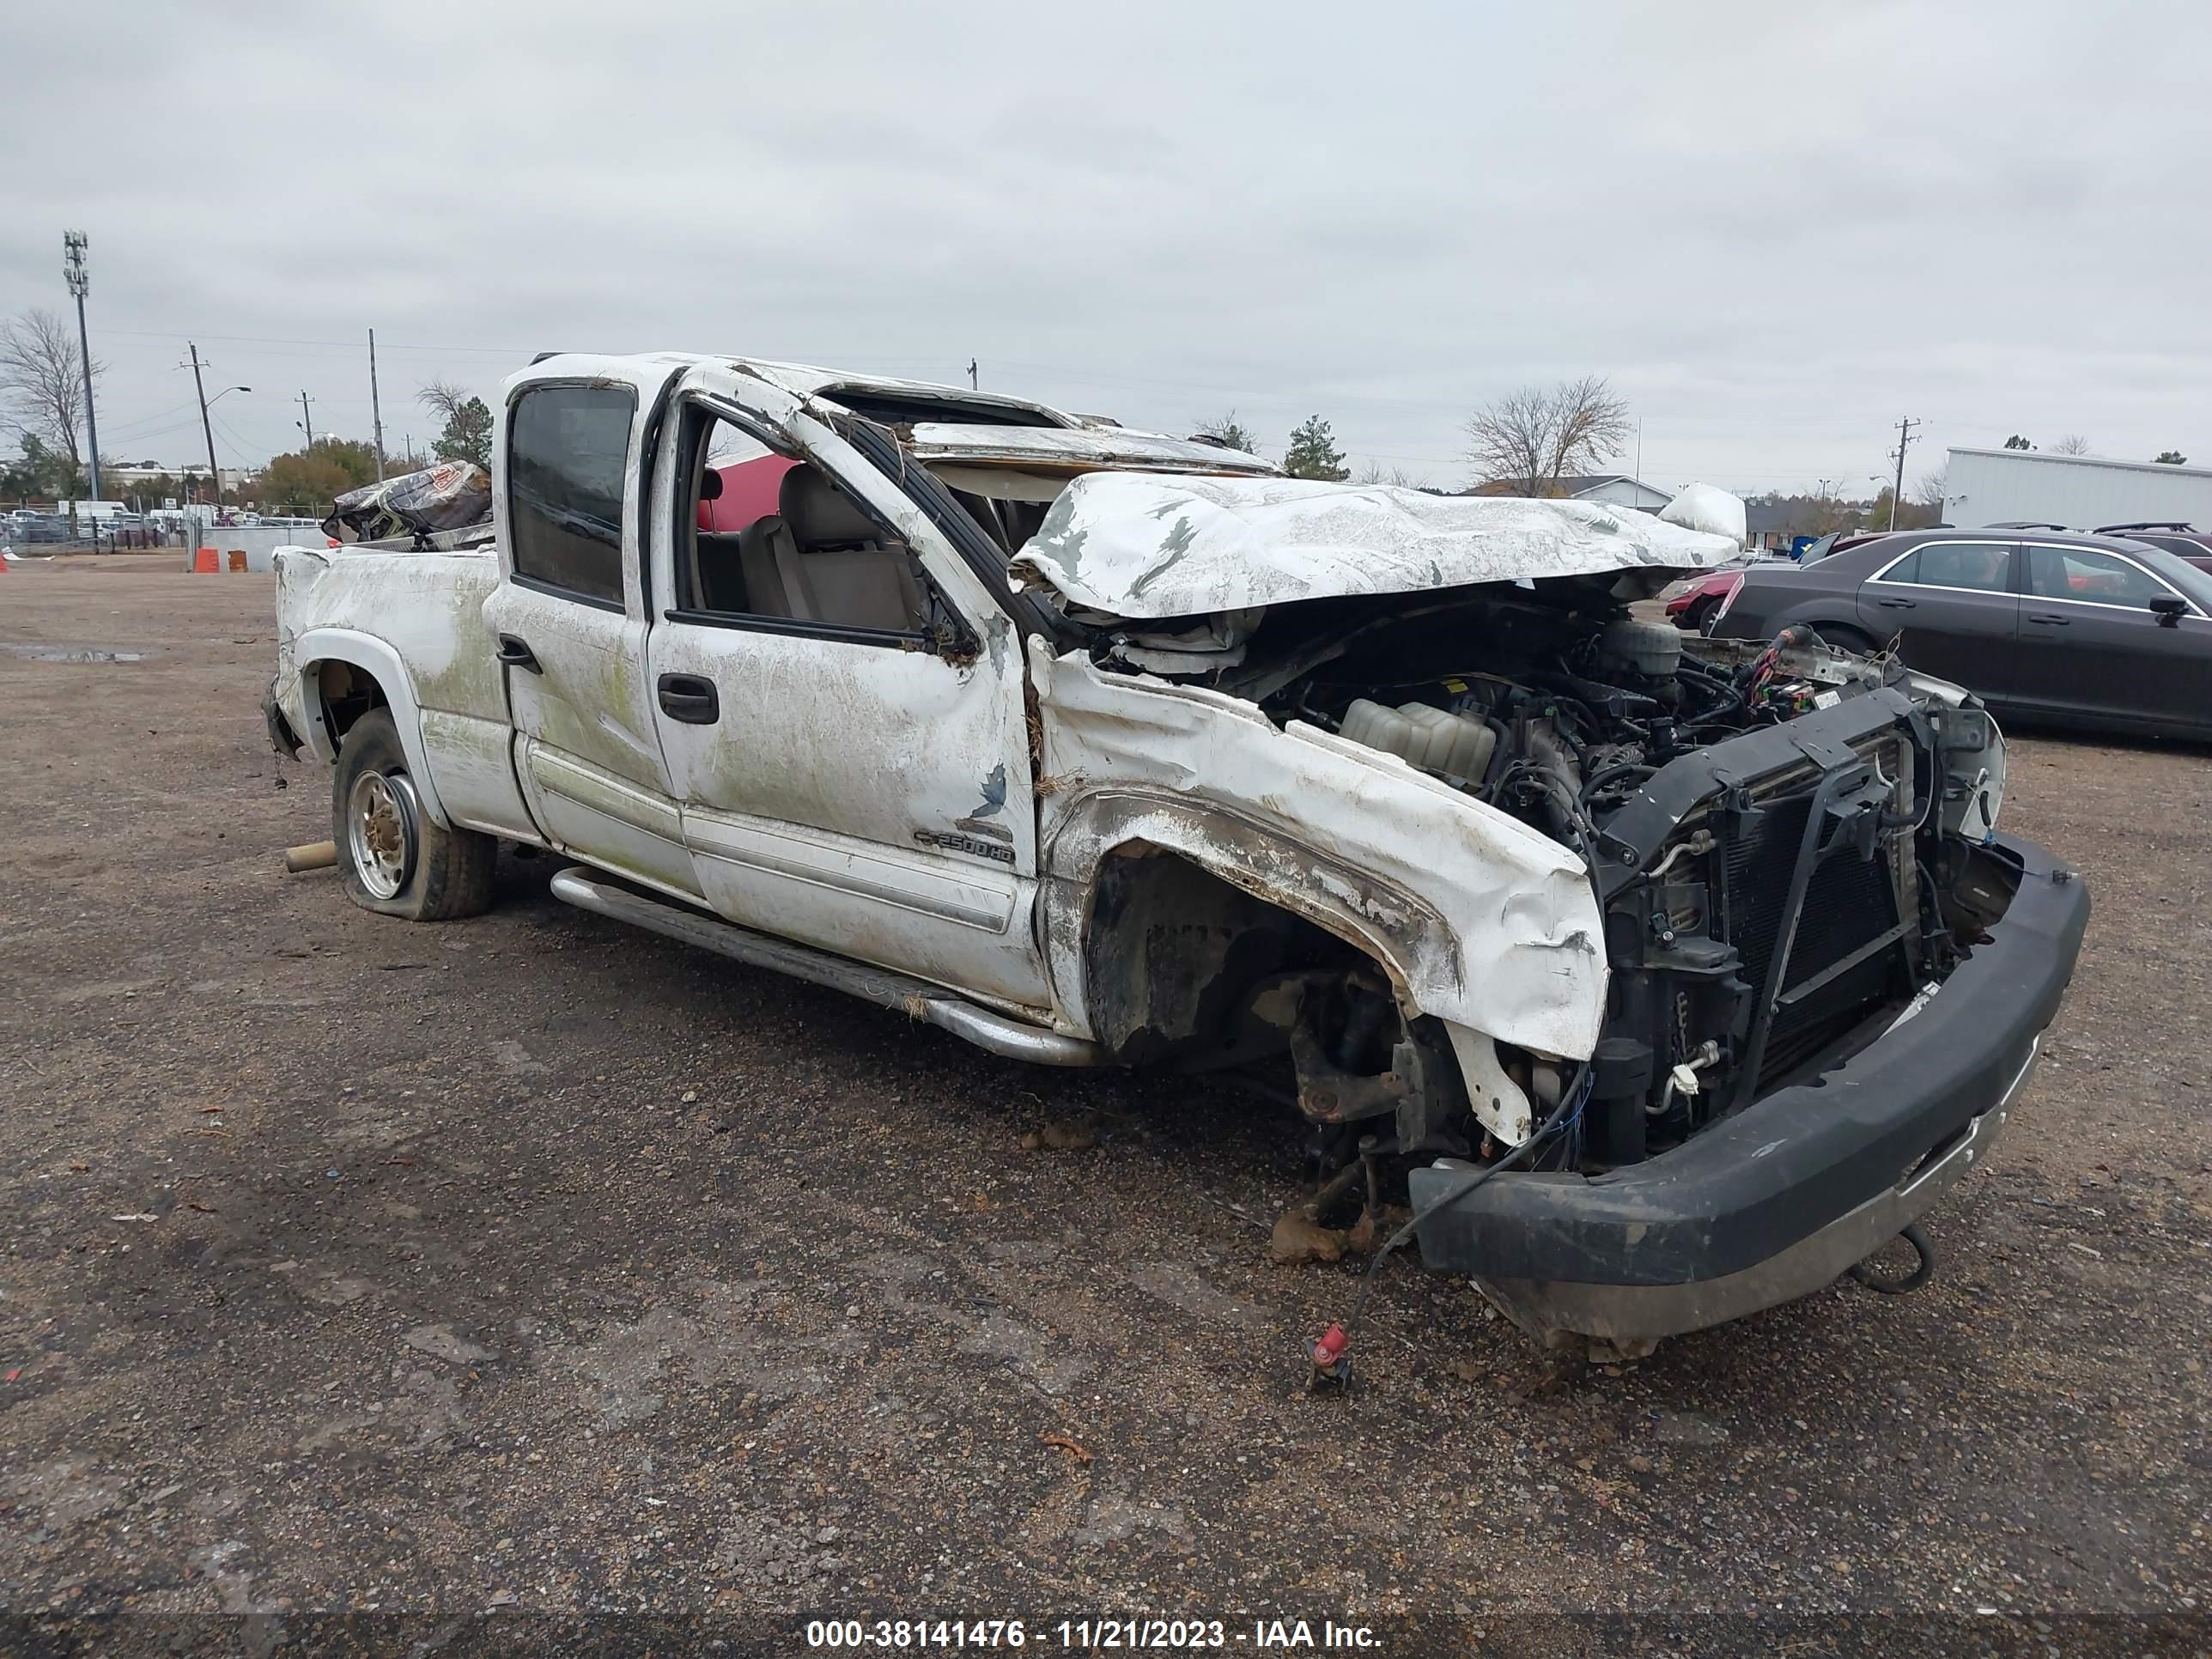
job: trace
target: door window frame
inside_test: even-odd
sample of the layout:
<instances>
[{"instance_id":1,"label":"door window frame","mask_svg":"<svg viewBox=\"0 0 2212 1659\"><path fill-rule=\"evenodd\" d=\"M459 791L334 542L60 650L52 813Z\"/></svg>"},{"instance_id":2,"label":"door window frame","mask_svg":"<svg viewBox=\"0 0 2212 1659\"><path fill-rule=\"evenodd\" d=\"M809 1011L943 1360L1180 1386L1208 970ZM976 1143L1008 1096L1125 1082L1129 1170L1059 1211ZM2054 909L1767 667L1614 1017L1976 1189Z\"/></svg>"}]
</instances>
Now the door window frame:
<instances>
[{"instance_id":1,"label":"door window frame","mask_svg":"<svg viewBox=\"0 0 2212 1659\"><path fill-rule=\"evenodd\" d=\"M1898 588L1987 597L2020 597L2024 581L2023 544L2006 538L1940 538L1913 544L1883 564L1867 581ZM2000 587L1965 587L1945 584L1888 580L1888 573L1899 564L1931 547L1954 547L1977 545L1996 546L2007 550L2006 586Z\"/></svg>"},{"instance_id":2,"label":"door window frame","mask_svg":"<svg viewBox=\"0 0 2212 1659\"><path fill-rule=\"evenodd\" d=\"M2148 578L2167 595L2180 599L2188 608L2184 617L2203 619L2206 614L2191 597L2179 591L2157 573L2116 549L2033 542L2020 544L2021 562L2020 584L2023 598L2039 604L2066 604L2113 610L2129 614L2151 615L2147 604L2133 604L2105 599L2091 599L2045 595L2028 591L2028 558L2035 548L2063 553L2092 553L2114 560Z\"/></svg>"},{"instance_id":3,"label":"door window frame","mask_svg":"<svg viewBox=\"0 0 2212 1659\"><path fill-rule=\"evenodd\" d=\"M678 591L669 597L682 597L683 564L674 538L683 526L696 526L700 500L701 443L714 422L726 422L778 456L815 469L876 525L886 541L904 549L928 605L943 609L948 622L945 628L890 630L823 621L671 605L660 613L665 622L732 630L815 638L944 657L946 646L973 647L980 632L929 570L921 550L872 504L775 423L712 392L679 392L673 411L675 464L682 471L672 484L679 493L668 524L670 568ZM695 434L686 429L695 411L708 417Z\"/></svg>"},{"instance_id":4,"label":"door window frame","mask_svg":"<svg viewBox=\"0 0 2212 1659\"><path fill-rule=\"evenodd\" d=\"M586 375L530 380L514 388L507 401L502 432L501 479L507 538L506 576L514 586L616 615L628 616L627 575L630 562L623 541L626 521L635 509L642 524L642 501L634 505L626 499L616 524L617 539L613 547L617 574L624 591L623 597L609 599L520 570L515 561L513 447L515 410L523 399L540 392L574 388L605 391L619 388L628 392L631 400L623 458L623 490L626 498L630 493L629 480L640 465L639 418L644 400L636 385ZM657 400L647 417L650 425L657 428L664 402ZM647 590L649 578L640 558L641 591Z\"/></svg>"}]
</instances>

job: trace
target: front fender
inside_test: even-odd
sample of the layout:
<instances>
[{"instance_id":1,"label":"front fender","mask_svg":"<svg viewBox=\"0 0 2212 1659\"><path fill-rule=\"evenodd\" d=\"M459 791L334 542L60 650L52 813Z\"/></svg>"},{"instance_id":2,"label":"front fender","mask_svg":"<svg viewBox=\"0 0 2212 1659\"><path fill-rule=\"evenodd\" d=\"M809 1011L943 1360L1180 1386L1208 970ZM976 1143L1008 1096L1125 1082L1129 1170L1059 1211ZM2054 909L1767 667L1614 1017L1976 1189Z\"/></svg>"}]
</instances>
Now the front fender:
<instances>
[{"instance_id":1,"label":"front fender","mask_svg":"<svg viewBox=\"0 0 2212 1659\"><path fill-rule=\"evenodd\" d=\"M336 762L339 743L329 730L318 684L324 664L341 661L371 675L383 690L424 813L442 827L450 823L438 793L434 775L422 739L420 707L412 678L397 650L389 642L356 629L328 627L308 629L298 635L292 647L299 690L300 737L325 764Z\"/></svg>"},{"instance_id":2,"label":"front fender","mask_svg":"<svg viewBox=\"0 0 2212 1659\"><path fill-rule=\"evenodd\" d=\"M1601 919L1582 860L1547 837L1387 756L1297 722L1279 729L1250 703L1215 691L1098 669L1078 652L1055 658L1042 641L1030 641L1040 754L1042 941L1061 1016L1088 1024L1083 935L1099 865L1117 848L1140 842L1160 847L1357 945L1390 974L1407 1007L1546 1054L1577 1059L1592 1051L1602 1021L1607 975Z\"/></svg>"}]
</instances>

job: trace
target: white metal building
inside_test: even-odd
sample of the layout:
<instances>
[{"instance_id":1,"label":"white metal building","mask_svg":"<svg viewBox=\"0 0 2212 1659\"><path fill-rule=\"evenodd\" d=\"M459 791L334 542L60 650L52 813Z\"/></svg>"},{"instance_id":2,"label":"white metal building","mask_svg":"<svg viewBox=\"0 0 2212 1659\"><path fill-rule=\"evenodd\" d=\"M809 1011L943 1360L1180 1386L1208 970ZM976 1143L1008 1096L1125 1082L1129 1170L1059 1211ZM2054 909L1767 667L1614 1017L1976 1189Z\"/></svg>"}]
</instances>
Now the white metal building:
<instances>
[{"instance_id":1,"label":"white metal building","mask_svg":"<svg viewBox=\"0 0 2212 1659\"><path fill-rule=\"evenodd\" d=\"M1948 452L1944 519L1962 527L2004 523L2054 524L2071 529L2091 529L2107 524L2174 520L2212 530L2212 468L2124 461L2033 451L1952 447Z\"/></svg>"},{"instance_id":2,"label":"white metal building","mask_svg":"<svg viewBox=\"0 0 2212 1659\"><path fill-rule=\"evenodd\" d=\"M1673 499L1674 492L1661 489L1627 475L1605 474L1563 477L1558 481L1562 493L1569 498L1620 505L1650 513L1660 512Z\"/></svg>"}]
</instances>

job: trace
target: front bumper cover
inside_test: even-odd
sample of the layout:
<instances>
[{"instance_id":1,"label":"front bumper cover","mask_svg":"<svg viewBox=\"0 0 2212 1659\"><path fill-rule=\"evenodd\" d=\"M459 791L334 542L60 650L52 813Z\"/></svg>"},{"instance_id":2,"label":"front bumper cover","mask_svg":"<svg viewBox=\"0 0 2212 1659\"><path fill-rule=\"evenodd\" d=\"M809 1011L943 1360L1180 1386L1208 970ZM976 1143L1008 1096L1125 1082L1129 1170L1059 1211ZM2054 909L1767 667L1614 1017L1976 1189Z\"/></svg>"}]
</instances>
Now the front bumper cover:
<instances>
[{"instance_id":1,"label":"front bumper cover","mask_svg":"<svg viewBox=\"0 0 2212 1659\"><path fill-rule=\"evenodd\" d=\"M2004 915L1917 1013L1816 1081L1777 1091L1661 1157L1595 1176L1538 1173L1500 1175L1419 1227L1423 1260L1433 1269L1468 1274L1515 1322L1549 1343L1595 1339L1625 1352L1645 1352L1657 1339L1724 1322L1819 1290L1929 1208L1985 1153L2033 1068L2041 1034L2055 1015L2075 965L2090 908L2085 884L2040 848L2000 836L1995 846L2020 866L2019 885ZM1411 1174L1415 1209L1441 1195L1468 1166L1449 1161Z\"/></svg>"}]
</instances>

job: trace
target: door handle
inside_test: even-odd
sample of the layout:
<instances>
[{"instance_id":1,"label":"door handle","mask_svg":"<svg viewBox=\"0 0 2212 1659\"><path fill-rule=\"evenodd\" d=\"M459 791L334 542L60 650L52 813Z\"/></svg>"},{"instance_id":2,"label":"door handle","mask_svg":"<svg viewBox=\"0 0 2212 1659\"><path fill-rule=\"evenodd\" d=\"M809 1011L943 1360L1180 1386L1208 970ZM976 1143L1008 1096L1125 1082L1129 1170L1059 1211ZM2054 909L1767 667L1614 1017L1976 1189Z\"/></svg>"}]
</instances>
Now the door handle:
<instances>
[{"instance_id":1,"label":"door handle","mask_svg":"<svg viewBox=\"0 0 2212 1659\"><path fill-rule=\"evenodd\" d=\"M521 668L533 673L543 674L543 669L528 644L518 636L501 632L497 637L496 658L502 665Z\"/></svg>"},{"instance_id":2,"label":"door handle","mask_svg":"<svg viewBox=\"0 0 2212 1659\"><path fill-rule=\"evenodd\" d=\"M680 673L661 674L656 684L660 708L671 718L684 724L714 724L719 720L719 696L714 682L702 677Z\"/></svg>"},{"instance_id":3,"label":"door handle","mask_svg":"<svg viewBox=\"0 0 2212 1659\"><path fill-rule=\"evenodd\" d=\"M2030 616L2026 619L2030 623L2043 626L2064 627L2070 624L2070 619L2063 616L2045 614Z\"/></svg>"},{"instance_id":4,"label":"door handle","mask_svg":"<svg viewBox=\"0 0 2212 1659\"><path fill-rule=\"evenodd\" d=\"M1882 597L1876 599L1876 604L1883 608L1903 609L1914 608L1915 602L1908 599L1892 597Z\"/></svg>"}]
</instances>

